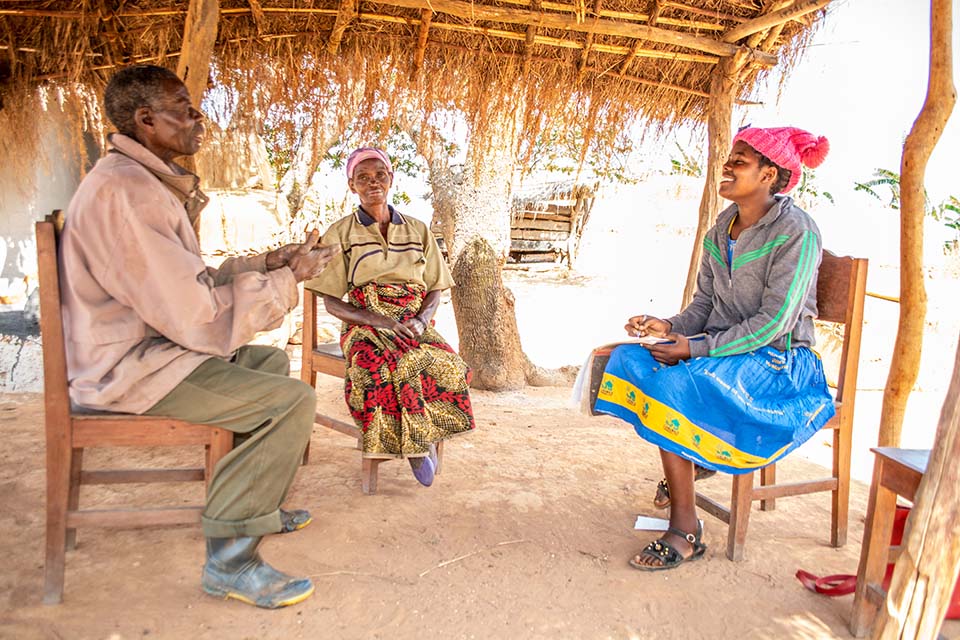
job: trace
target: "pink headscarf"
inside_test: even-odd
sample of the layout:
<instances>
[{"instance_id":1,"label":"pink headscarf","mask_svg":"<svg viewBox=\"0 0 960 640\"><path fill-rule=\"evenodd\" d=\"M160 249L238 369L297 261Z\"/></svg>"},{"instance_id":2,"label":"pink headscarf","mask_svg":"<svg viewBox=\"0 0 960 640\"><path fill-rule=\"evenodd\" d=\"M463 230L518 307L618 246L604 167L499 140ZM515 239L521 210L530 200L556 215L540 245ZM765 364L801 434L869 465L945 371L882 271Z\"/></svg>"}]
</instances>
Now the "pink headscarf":
<instances>
[{"instance_id":1,"label":"pink headscarf","mask_svg":"<svg viewBox=\"0 0 960 640\"><path fill-rule=\"evenodd\" d=\"M769 128L760 128L748 127L738 132L732 142L742 140L751 147L768 158L777 165L792 172L789 181L781 193L789 192L799 181L801 176L801 163L810 168L815 168L823 162L829 150L829 141L823 136L818 137L802 129L791 127Z\"/></svg>"},{"instance_id":2,"label":"pink headscarf","mask_svg":"<svg viewBox=\"0 0 960 640\"><path fill-rule=\"evenodd\" d=\"M392 173L393 171L391 162L385 151L372 147L360 147L352 152L348 157L346 165L346 171L348 179L352 179L356 167L360 162L370 159L378 159L384 162L388 171Z\"/></svg>"}]
</instances>

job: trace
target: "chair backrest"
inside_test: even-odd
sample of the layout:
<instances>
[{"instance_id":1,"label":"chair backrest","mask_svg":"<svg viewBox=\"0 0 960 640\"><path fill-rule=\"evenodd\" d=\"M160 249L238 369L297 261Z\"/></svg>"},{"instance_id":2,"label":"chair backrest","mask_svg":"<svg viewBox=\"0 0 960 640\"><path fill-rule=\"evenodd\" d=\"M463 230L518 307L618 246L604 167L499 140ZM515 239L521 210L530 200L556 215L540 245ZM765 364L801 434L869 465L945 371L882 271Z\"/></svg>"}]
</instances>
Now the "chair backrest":
<instances>
[{"instance_id":1,"label":"chair backrest","mask_svg":"<svg viewBox=\"0 0 960 640\"><path fill-rule=\"evenodd\" d=\"M838 256L824 249L818 276L817 291L818 319L844 325L844 334L837 388L837 400L851 407L855 396L862 330L868 260L863 258L843 257ZM849 390L848 397L844 397L845 390Z\"/></svg>"},{"instance_id":2,"label":"chair backrest","mask_svg":"<svg viewBox=\"0 0 960 640\"><path fill-rule=\"evenodd\" d=\"M66 358L60 296L58 262L58 246L59 234L63 225L63 216L62 211L56 210L43 221L36 222L36 236L38 260L40 319L44 375L44 395L47 424L51 425L51 419L70 420L70 410Z\"/></svg>"}]
</instances>

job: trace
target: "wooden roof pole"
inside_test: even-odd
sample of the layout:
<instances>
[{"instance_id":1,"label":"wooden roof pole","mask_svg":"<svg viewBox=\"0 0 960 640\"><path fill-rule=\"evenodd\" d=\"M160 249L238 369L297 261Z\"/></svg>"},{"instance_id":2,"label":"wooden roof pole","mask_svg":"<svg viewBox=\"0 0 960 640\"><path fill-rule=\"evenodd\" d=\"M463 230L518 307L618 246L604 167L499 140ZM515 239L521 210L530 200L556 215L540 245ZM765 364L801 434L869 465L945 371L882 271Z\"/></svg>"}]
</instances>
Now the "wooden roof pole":
<instances>
[{"instance_id":1,"label":"wooden roof pole","mask_svg":"<svg viewBox=\"0 0 960 640\"><path fill-rule=\"evenodd\" d=\"M582 82L587 69L589 56L595 35L594 31L589 31L586 36L584 44L578 65L578 75ZM603 0L595 0L593 9L594 19L594 23L598 22Z\"/></svg>"},{"instance_id":2,"label":"wooden roof pole","mask_svg":"<svg viewBox=\"0 0 960 640\"><path fill-rule=\"evenodd\" d=\"M722 169L731 145L731 129L732 111L735 95L739 87L739 74L746 62L747 56L745 52L741 52L734 56L722 59L712 72L710 90L710 100L707 120L708 150L705 183L700 205L697 231L694 242L681 307L685 307L691 301L696 289L696 283L702 251L702 244L706 233L713 224L719 211L719 197L717 190L721 179Z\"/></svg>"},{"instance_id":3,"label":"wooden roof pole","mask_svg":"<svg viewBox=\"0 0 960 640\"><path fill-rule=\"evenodd\" d=\"M636 57L643 44L643 40L637 39L633 45L629 54L624 58L617 71L617 76L624 77L633 61ZM654 0L654 5L649 15L648 22L648 26L656 26L663 8L662 0Z\"/></svg>"},{"instance_id":4,"label":"wooden roof pole","mask_svg":"<svg viewBox=\"0 0 960 640\"><path fill-rule=\"evenodd\" d=\"M264 22L265 20L264 11L260 0L247 0L250 7L250 11L254 21L258 36L262 34L264 30Z\"/></svg>"},{"instance_id":5,"label":"wooden roof pole","mask_svg":"<svg viewBox=\"0 0 960 640\"><path fill-rule=\"evenodd\" d=\"M741 48L734 44L678 31L599 18L596 22L578 22L576 17L518 9L475 4L461 0L380 0L379 4L419 9L426 8L473 21L484 20L514 24L535 25L539 27L586 33L593 32L600 34L647 40L706 52L721 56L732 56ZM772 66L777 64L777 56L757 50L748 50L749 55L758 63ZM829 0L814 0L818 2L829 2Z\"/></svg>"},{"instance_id":6,"label":"wooden roof pole","mask_svg":"<svg viewBox=\"0 0 960 640\"><path fill-rule=\"evenodd\" d=\"M533 48L535 41L537 30L537 26L533 25L528 25L525 36L523 51L522 72L522 76L526 77L529 71L530 64L533 57ZM531 0L531 10L538 13L541 9L540 4L540 0Z\"/></svg>"},{"instance_id":7,"label":"wooden roof pole","mask_svg":"<svg viewBox=\"0 0 960 640\"><path fill-rule=\"evenodd\" d=\"M925 102L904 144L901 166L900 312L898 330L883 399L879 437L879 446L899 446L907 399L918 376L926 311L926 298L923 269L923 221L925 213L924 178L926 165L956 102L956 92L953 81L951 33L952 29L952 15L951 0L932 0L929 79Z\"/></svg>"},{"instance_id":8,"label":"wooden roof pole","mask_svg":"<svg viewBox=\"0 0 960 640\"><path fill-rule=\"evenodd\" d=\"M335 22L328 40L327 49L331 55L335 55L338 51L343 34L349 25L358 16L358 0L341 0L339 6Z\"/></svg>"},{"instance_id":9,"label":"wooden roof pole","mask_svg":"<svg viewBox=\"0 0 960 640\"><path fill-rule=\"evenodd\" d=\"M724 34L722 40L728 43L733 43L755 33L787 22L827 6L832 0L801 0L790 7L766 13L754 19L741 24Z\"/></svg>"}]
</instances>

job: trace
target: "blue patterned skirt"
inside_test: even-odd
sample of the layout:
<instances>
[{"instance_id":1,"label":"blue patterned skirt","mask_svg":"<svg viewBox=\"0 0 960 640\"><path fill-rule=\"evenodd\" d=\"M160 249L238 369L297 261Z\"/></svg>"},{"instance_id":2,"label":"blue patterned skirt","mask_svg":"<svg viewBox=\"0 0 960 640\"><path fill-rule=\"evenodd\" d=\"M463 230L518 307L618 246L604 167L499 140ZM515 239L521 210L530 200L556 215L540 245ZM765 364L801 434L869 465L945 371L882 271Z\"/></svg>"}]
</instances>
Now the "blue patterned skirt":
<instances>
[{"instance_id":1,"label":"blue patterned skirt","mask_svg":"<svg viewBox=\"0 0 960 640\"><path fill-rule=\"evenodd\" d=\"M627 344L615 348L605 368L595 407L596 411L618 417L633 425L638 435L658 446L707 468L734 474L746 473L775 462L810 438L836 413L819 357L805 346L785 352L767 346L747 354L724 357L698 357L671 366L660 364L641 345Z\"/></svg>"}]
</instances>

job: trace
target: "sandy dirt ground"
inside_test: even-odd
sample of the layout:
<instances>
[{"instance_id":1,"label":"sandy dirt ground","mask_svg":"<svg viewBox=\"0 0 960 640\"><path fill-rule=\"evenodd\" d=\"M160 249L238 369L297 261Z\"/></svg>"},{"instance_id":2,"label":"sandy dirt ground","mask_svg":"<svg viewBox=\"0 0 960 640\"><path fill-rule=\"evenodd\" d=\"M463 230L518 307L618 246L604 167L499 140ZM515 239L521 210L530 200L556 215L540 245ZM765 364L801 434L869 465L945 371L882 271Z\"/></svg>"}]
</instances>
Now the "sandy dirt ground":
<instances>
[{"instance_id":1,"label":"sandy dirt ground","mask_svg":"<svg viewBox=\"0 0 960 640\"><path fill-rule=\"evenodd\" d=\"M829 494L782 499L774 512L752 511L745 561L731 564L724 556L726 525L705 515L706 558L667 573L641 573L629 567L626 560L655 535L632 529L636 515L663 515L650 505L655 484L661 475L656 450L636 437L631 428L612 418L583 416L569 405L567 388L532 388L510 393L473 392L478 431L449 442L442 472L432 488L420 488L403 462L382 465L379 494L367 497L360 492L360 457L349 437L318 427L312 439L312 462L298 473L287 506L312 509L315 521L303 531L267 539L262 553L279 568L314 578L316 595L299 605L275 613L205 596L198 585L204 544L199 527L139 530L81 530L77 550L68 553L64 604L42 606L44 469L41 397L34 394L0 396L0 559L0 638L41 639L224 638L778 638L845 638L852 596L831 599L805 591L793 576L798 567L822 574L856 572L871 462L868 448L875 443L881 393L896 314L871 301L858 402L848 545L837 550L829 546ZM518 321L526 350L540 365L580 364L590 346L620 338L624 318L631 313L673 313L688 254L693 211L680 220L669 206L645 229L613 225L615 209L597 211L577 272L509 271L506 276L517 297ZM951 362L957 334L954 320L930 327L934 346L909 409L905 445L930 447L947 375L939 358ZM80 500L86 508L109 504L192 504L203 500L200 486L85 487ZM91 465L107 465L129 455L135 465L165 461L176 467L200 463L200 452L100 450L87 454ZM830 450L816 438L779 465L782 479L820 477ZM323 411L345 417L339 380L320 378L317 401ZM729 478L717 476L699 487L717 499L729 498ZM455 342L451 305L445 301L437 318L442 331ZM960 639L960 622L946 623L943 637ZM617 248L615 237L629 236L634 244Z\"/></svg>"}]
</instances>

